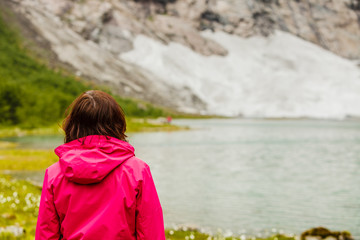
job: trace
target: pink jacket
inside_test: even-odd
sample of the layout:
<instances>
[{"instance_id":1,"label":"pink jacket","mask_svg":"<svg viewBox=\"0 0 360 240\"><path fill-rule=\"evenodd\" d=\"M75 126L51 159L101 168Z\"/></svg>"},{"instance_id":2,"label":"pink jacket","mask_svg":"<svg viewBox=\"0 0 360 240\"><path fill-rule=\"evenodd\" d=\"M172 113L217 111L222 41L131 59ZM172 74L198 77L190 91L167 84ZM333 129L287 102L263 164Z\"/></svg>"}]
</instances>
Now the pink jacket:
<instances>
[{"instance_id":1,"label":"pink jacket","mask_svg":"<svg viewBox=\"0 0 360 240\"><path fill-rule=\"evenodd\" d=\"M67 240L83 239L106 240L118 239L125 240L165 240L162 210L151 174L150 170L147 164L134 156L134 149L129 143L110 137L93 135L64 144L55 149L55 153L59 156L59 161L51 166L46 171L43 185L36 231L36 240L62 239Z\"/></svg>"}]
</instances>

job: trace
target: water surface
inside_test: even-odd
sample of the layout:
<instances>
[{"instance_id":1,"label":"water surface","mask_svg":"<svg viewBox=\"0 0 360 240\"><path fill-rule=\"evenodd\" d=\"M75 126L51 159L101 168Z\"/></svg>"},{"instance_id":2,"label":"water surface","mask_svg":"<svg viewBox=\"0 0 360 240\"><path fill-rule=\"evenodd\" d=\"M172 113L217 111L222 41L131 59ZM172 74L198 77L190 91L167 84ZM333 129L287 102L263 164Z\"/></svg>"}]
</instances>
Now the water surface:
<instances>
[{"instance_id":1,"label":"water surface","mask_svg":"<svg viewBox=\"0 0 360 240\"><path fill-rule=\"evenodd\" d=\"M321 225L334 230L350 230L356 237L360 235L360 122L352 121L335 122L302 120L292 121L224 119L211 119L209 120L176 120L175 124L190 126L194 129L190 131L143 133L131 134L129 140L136 150L136 155L150 165L164 211L166 225L183 224L214 229L220 228L229 229L235 233L245 230L256 231L267 229L282 229L287 232L299 233L309 228ZM30 147L43 148L54 147L62 142L62 137L36 138L20 138L20 147Z\"/></svg>"},{"instance_id":2,"label":"water surface","mask_svg":"<svg viewBox=\"0 0 360 240\"><path fill-rule=\"evenodd\" d=\"M242 229L255 230L270 229L274 228L296 233L317 226L325 226L334 230L349 230L355 235L360 236L360 122L293 121L238 120L237 119L213 120L182 120L174 123L188 125L196 129L191 131L164 133L145 133L131 136L131 140L137 151L137 155L150 164L164 209L167 223L186 223L215 228L219 227L238 232Z\"/></svg>"}]
</instances>

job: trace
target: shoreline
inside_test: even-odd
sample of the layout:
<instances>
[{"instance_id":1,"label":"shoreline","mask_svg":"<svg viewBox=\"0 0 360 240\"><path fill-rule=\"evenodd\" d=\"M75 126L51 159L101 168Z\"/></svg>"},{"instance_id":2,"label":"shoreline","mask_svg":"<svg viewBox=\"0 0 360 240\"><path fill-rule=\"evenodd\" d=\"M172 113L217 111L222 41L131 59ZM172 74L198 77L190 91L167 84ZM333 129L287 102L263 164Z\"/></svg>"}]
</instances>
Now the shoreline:
<instances>
[{"instance_id":1,"label":"shoreline","mask_svg":"<svg viewBox=\"0 0 360 240\"><path fill-rule=\"evenodd\" d=\"M192 129L188 126L182 126L171 124L166 123L165 118L161 117L157 118L140 118L128 117L126 123L127 121L127 129L126 133L152 132L161 131L174 131L189 130ZM48 126L43 127L27 128L23 128L19 126L0 126L0 141L4 138L30 136L62 135L64 134L60 126L62 124L55 124ZM234 117L208 116L186 116L184 117L174 118L175 121L184 119L189 120L219 119L233 119L255 121L268 121L270 122L275 121L284 122L295 121L336 122L341 122L345 121L354 122L360 122L360 117L351 117L343 119L334 119L312 118L267 118Z\"/></svg>"},{"instance_id":2,"label":"shoreline","mask_svg":"<svg viewBox=\"0 0 360 240\"><path fill-rule=\"evenodd\" d=\"M162 118L127 118L127 129L126 133L150 132L159 131L171 131L188 130L191 128L184 126L179 126L171 124L166 123ZM0 142L4 138L18 137L29 136L35 136L58 135L64 135L63 131L59 125L54 125L50 126L32 128L30 129L22 128L18 126L6 126L0 127Z\"/></svg>"}]
</instances>

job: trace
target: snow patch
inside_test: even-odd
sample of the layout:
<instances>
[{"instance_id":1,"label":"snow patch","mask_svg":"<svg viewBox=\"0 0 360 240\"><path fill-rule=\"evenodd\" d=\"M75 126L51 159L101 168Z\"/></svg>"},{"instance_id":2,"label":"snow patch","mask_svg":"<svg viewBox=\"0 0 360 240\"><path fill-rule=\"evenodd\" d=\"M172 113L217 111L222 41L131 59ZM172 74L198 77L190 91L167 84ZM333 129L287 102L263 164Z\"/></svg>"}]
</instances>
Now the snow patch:
<instances>
[{"instance_id":1,"label":"snow patch","mask_svg":"<svg viewBox=\"0 0 360 240\"><path fill-rule=\"evenodd\" d=\"M300 117L341 119L350 116L360 116L360 69L352 62L342 58L311 43L284 32L279 31L269 38L260 37L242 38L221 32L203 32L204 36L214 40L230 51L226 57L215 56L205 57L180 44L174 43L166 45L144 36L137 36L134 42L134 50L120 55L121 59L138 65L153 73L165 82L179 88L187 88L207 104L206 113L234 116L277 118L285 117L294 118Z\"/></svg>"}]
</instances>

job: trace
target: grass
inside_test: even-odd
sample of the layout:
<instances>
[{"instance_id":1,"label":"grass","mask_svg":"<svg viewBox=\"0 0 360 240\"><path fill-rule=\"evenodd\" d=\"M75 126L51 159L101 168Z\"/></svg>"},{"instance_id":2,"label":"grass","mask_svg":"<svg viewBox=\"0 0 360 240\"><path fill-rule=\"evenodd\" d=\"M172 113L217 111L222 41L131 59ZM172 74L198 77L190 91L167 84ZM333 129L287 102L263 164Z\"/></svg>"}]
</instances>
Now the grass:
<instances>
[{"instance_id":1,"label":"grass","mask_svg":"<svg viewBox=\"0 0 360 240\"><path fill-rule=\"evenodd\" d=\"M172 131L183 130L187 130L190 128L186 127L178 126L165 123L155 119L137 118L128 118L127 121L127 132L141 132L162 131Z\"/></svg>"},{"instance_id":2,"label":"grass","mask_svg":"<svg viewBox=\"0 0 360 240\"><path fill-rule=\"evenodd\" d=\"M5 149L0 149L0 170L22 170L26 171L33 170L41 170L45 169L57 161L58 161L58 158L52 150L43 150L21 149L12 149L7 148Z\"/></svg>"},{"instance_id":3,"label":"grass","mask_svg":"<svg viewBox=\"0 0 360 240\"><path fill-rule=\"evenodd\" d=\"M4 227L8 227L10 226L18 229L21 234L21 228L25 231L18 237L16 237L12 234L4 232L0 233L0 239L34 239L36 222L38 211L38 206L40 198L41 193L41 189L25 181L15 180L12 179L8 176L4 175L0 175L0 213L1 211L0 220L0 226Z\"/></svg>"},{"instance_id":4,"label":"grass","mask_svg":"<svg viewBox=\"0 0 360 240\"><path fill-rule=\"evenodd\" d=\"M39 135L53 135L62 134L62 133L61 129L56 125L52 125L54 126L45 127L33 128L30 129L13 126L1 127L0 130L0 138L20 136Z\"/></svg>"}]
</instances>

